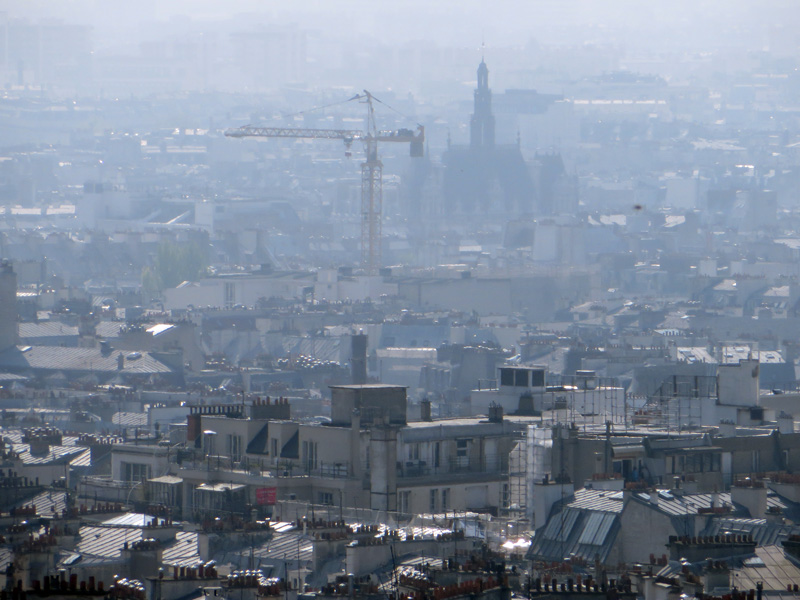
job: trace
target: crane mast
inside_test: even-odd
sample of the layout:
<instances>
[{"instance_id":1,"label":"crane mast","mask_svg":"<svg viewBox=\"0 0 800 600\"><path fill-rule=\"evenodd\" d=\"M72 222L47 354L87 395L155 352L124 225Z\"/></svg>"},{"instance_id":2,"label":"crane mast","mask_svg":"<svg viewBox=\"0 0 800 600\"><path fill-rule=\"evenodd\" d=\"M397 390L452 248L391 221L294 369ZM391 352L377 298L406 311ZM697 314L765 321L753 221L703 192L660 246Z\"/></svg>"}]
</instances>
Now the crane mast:
<instances>
[{"instance_id":1,"label":"crane mast","mask_svg":"<svg viewBox=\"0 0 800 600\"><path fill-rule=\"evenodd\" d=\"M247 126L227 130L224 135L235 138L254 137L281 138L330 139L342 140L348 150L355 141L363 142L365 149L365 158L361 165L361 207L360 220L361 240L361 265L371 275L376 275L382 264L382 163L378 154L378 142L410 143L410 157L423 157L424 127L419 125L416 131L405 129L382 131L377 129L374 116L373 96L365 90L363 95L358 95L353 98L363 101L367 106L367 131L353 130L302 128L257 127Z\"/></svg>"}]
</instances>

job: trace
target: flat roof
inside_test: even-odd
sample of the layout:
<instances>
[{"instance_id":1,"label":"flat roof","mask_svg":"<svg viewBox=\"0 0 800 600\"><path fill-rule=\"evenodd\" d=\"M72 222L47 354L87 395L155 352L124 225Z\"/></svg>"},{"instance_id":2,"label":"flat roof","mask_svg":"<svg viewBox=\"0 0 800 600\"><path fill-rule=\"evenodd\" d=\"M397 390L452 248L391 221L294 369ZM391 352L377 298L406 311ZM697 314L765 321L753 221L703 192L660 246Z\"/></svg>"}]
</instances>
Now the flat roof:
<instances>
[{"instance_id":1,"label":"flat roof","mask_svg":"<svg viewBox=\"0 0 800 600\"><path fill-rule=\"evenodd\" d=\"M372 383L370 384L361 384L339 385L332 385L328 387L331 389L402 389L407 389L407 386L396 385L379 383Z\"/></svg>"}]
</instances>

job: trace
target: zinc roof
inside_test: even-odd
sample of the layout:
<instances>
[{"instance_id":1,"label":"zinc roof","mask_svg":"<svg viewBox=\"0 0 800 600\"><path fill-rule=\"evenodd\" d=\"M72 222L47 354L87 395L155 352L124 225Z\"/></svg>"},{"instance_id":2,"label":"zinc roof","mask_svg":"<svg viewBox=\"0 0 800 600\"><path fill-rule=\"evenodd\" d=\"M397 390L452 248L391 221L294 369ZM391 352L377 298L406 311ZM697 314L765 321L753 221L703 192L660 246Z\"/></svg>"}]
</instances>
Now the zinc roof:
<instances>
[{"instance_id":1,"label":"zinc roof","mask_svg":"<svg viewBox=\"0 0 800 600\"><path fill-rule=\"evenodd\" d=\"M32 505L36 507L37 515L44 516L50 516L57 512L61 512L65 510L66 506L66 492L48 490L40 493L31 498L19 502L14 506L19 507Z\"/></svg>"},{"instance_id":2,"label":"zinc roof","mask_svg":"<svg viewBox=\"0 0 800 600\"><path fill-rule=\"evenodd\" d=\"M252 555L250 546L242 547L215 555L215 559L219 563L226 563L231 562L242 567L255 563L255 568L259 568L263 565L270 565L280 561L298 561L302 563L307 563L313 560L313 542L297 532L284 533L276 532L273 537L260 545L252 547Z\"/></svg>"},{"instance_id":3,"label":"zinc roof","mask_svg":"<svg viewBox=\"0 0 800 600\"><path fill-rule=\"evenodd\" d=\"M117 527L146 527L154 523L163 524L163 519L149 515L138 513L127 513L102 522L104 526Z\"/></svg>"},{"instance_id":4,"label":"zinc roof","mask_svg":"<svg viewBox=\"0 0 800 600\"><path fill-rule=\"evenodd\" d=\"M57 464L71 462L82 454L91 452L87 449L82 447L70 446L62 446L54 445L50 446L48 453L41 455L34 455L30 453L30 448L28 444L14 445L14 451L19 453L19 457L25 465L36 465Z\"/></svg>"},{"instance_id":5,"label":"zinc roof","mask_svg":"<svg viewBox=\"0 0 800 600\"><path fill-rule=\"evenodd\" d=\"M117 558L121 556L121 551L126 543L131 544L144 538L141 529L133 527L108 527L86 526L79 529L80 540L75 547L79 553L104 558Z\"/></svg>"},{"instance_id":6,"label":"zinc roof","mask_svg":"<svg viewBox=\"0 0 800 600\"><path fill-rule=\"evenodd\" d=\"M764 519L722 518L715 518L709 520L706 526L698 535L709 536L732 534L749 534L759 546L766 546L780 543L791 535L800 535L800 526L772 522L768 522Z\"/></svg>"},{"instance_id":7,"label":"zinc roof","mask_svg":"<svg viewBox=\"0 0 800 600\"><path fill-rule=\"evenodd\" d=\"M147 427L148 423L148 417L147 413L131 412L117 412L112 415L112 423L118 425L129 427Z\"/></svg>"},{"instance_id":8,"label":"zinc roof","mask_svg":"<svg viewBox=\"0 0 800 600\"><path fill-rule=\"evenodd\" d=\"M125 359L130 352L124 351L112 351L104 355L99 348L60 347L56 346L29 346L21 348L12 348L0 353L0 367L10 369L38 369L52 371L74 371L136 373L140 374L171 373L170 368L147 353L142 353L137 360L124 360L123 369L118 369L118 360L121 355Z\"/></svg>"},{"instance_id":9,"label":"zinc roof","mask_svg":"<svg viewBox=\"0 0 800 600\"><path fill-rule=\"evenodd\" d=\"M198 543L198 534L194 532L178 532L174 543L163 550L163 560L164 564L172 566L194 566L203 562L199 554Z\"/></svg>"},{"instance_id":10,"label":"zinc roof","mask_svg":"<svg viewBox=\"0 0 800 600\"><path fill-rule=\"evenodd\" d=\"M622 511L623 503L623 493L618 491L604 490L581 489L575 491L573 499L566 505L571 508L586 510L593 510L618 513Z\"/></svg>"},{"instance_id":11,"label":"zinc roof","mask_svg":"<svg viewBox=\"0 0 800 600\"><path fill-rule=\"evenodd\" d=\"M762 561L745 561L742 567L735 571L735 577L737 581L737 587L744 590L756 588L758 582L763 582L764 590L786 590L787 583L800 584L800 567L789 559L785 554L783 548L776 545L756 547L756 556Z\"/></svg>"},{"instance_id":12,"label":"zinc roof","mask_svg":"<svg viewBox=\"0 0 800 600\"><path fill-rule=\"evenodd\" d=\"M618 513L578 509L568 506L550 518L544 528L537 531L528 552L528 558L538 558L546 560L561 560L565 557L576 556L592 561L598 556L602 562L608 557L620 529L620 518Z\"/></svg>"}]
</instances>

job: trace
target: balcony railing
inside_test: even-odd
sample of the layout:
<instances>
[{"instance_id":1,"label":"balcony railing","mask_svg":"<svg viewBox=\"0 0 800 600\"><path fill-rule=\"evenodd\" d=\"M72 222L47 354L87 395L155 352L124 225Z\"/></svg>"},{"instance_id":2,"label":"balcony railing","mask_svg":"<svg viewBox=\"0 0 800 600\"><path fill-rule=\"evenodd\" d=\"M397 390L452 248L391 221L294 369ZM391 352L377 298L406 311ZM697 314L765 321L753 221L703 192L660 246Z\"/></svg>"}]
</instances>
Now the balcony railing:
<instances>
[{"instance_id":1,"label":"balcony railing","mask_svg":"<svg viewBox=\"0 0 800 600\"><path fill-rule=\"evenodd\" d=\"M508 476L508 456L489 456L470 460L470 457L457 457L440 461L438 465L434 464L429 464L425 461L415 460L398 462L398 478L417 478L443 476L458 476L466 478L470 476L493 474L500 476Z\"/></svg>"}]
</instances>

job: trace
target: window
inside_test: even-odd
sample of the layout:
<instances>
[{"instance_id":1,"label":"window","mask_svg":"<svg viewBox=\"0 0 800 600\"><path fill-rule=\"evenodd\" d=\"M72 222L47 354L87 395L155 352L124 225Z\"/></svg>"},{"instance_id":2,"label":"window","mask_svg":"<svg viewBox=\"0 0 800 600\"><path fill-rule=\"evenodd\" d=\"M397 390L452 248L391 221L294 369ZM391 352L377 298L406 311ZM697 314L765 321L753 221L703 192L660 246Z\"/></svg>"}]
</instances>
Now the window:
<instances>
[{"instance_id":1,"label":"window","mask_svg":"<svg viewBox=\"0 0 800 600\"><path fill-rule=\"evenodd\" d=\"M464 467L468 466L469 462L469 439L459 439L456 443L456 467Z\"/></svg>"},{"instance_id":2,"label":"window","mask_svg":"<svg viewBox=\"0 0 800 600\"><path fill-rule=\"evenodd\" d=\"M430 492L430 509L429 509L431 513L435 513L437 509L438 499L438 489L431 489Z\"/></svg>"},{"instance_id":3,"label":"window","mask_svg":"<svg viewBox=\"0 0 800 600\"><path fill-rule=\"evenodd\" d=\"M433 458L434 468L439 468L440 464L440 444L439 442L435 442L434 447L434 456Z\"/></svg>"},{"instance_id":4,"label":"window","mask_svg":"<svg viewBox=\"0 0 800 600\"><path fill-rule=\"evenodd\" d=\"M302 445L302 460L307 472L317 468L317 456L318 444L315 442L304 441Z\"/></svg>"},{"instance_id":5,"label":"window","mask_svg":"<svg viewBox=\"0 0 800 600\"><path fill-rule=\"evenodd\" d=\"M509 484L503 482L502 489L502 497L501 502L503 507L508 508L510 505L509 488Z\"/></svg>"},{"instance_id":6,"label":"window","mask_svg":"<svg viewBox=\"0 0 800 600\"><path fill-rule=\"evenodd\" d=\"M229 434L227 437L227 446L228 454L233 462L237 462L241 461L242 455L242 439L241 435Z\"/></svg>"},{"instance_id":7,"label":"window","mask_svg":"<svg viewBox=\"0 0 800 600\"><path fill-rule=\"evenodd\" d=\"M319 503L325 505L333 505L333 492L319 492Z\"/></svg>"},{"instance_id":8,"label":"window","mask_svg":"<svg viewBox=\"0 0 800 600\"><path fill-rule=\"evenodd\" d=\"M419 444L410 444L408 447L408 460L419 460Z\"/></svg>"},{"instance_id":9,"label":"window","mask_svg":"<svg viewBox=\"0 0 800 600\"><path fill-rule=\"evenodd\" d=\"M450 494L450 489L445 487L442 491L442 495L441 499L442 499L441 507L442 511L446 511L450 508L449 504Z\"/></svg>"},{"instance_id":10,"label":"window","mask_svg":"<svg viewBox=\"0 0 800 600\"><path fill-rule=\"evenodd\" d=\"M122 462L122 472L124 481L144 481L150 477L150 465L137 463L132 463Z\"/></svg>"},{"instance_id":11,"label":"window","mask_svg":"<svg viewBox=\"0 0 800 600\"><path fill-rule=\"evenodd\" d=\"M278 442L277 438L272 438L271 441L271 445L270 454L275 458L279 457L278 456Z\"/></svg>"},{"instance_id":12,"label":"window","mask_svg":"<svg viewBox=\"0 0 800 600\"><path fill-rule=\"evenodd\" d=\"M399 493L399 501L398 508L399 512L404 513L410 513L410 491L403 491Z\"/></svg>"},{"instance_id":13,"label":"window","mask_svg":"<svg viewBox=\"0 0 800 600\"><path fill-rule=\"evenodd\" d=\"M235 288L234 283L230 282L224 282L224 301L226 306L230 306L235 304Z\"/></svg>"},{"instance_id":14,"label":"window","mask_svg":"<svg viewBox=\"0 0 800 600\"><path fill-rule=\"evenodd\" d=\"M752 472L760 472L760 454L757 450L752 452Z\"/></svg>"},{"instance_id":15,"label":"window","mask_svg":"<svg viewBox=\"0 0 800 600\"><path fill-rule=\"evenodd\" d=\"M500 377L502 386L514 386L514 369L500 369Z\"/></svg>"},{"instance_id":16,"label":"window","mask_svg":"<svg viewBox=\"0 0 800 600\"><path fill-rule=\"evenodd\" d=\"M515 371L514 378L514 383L516 387L528 387L529 375L528 371L523 369L519 369Z\"/></svg>"}]
</instances>

